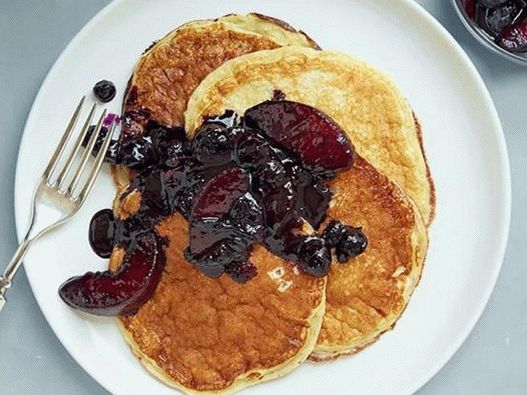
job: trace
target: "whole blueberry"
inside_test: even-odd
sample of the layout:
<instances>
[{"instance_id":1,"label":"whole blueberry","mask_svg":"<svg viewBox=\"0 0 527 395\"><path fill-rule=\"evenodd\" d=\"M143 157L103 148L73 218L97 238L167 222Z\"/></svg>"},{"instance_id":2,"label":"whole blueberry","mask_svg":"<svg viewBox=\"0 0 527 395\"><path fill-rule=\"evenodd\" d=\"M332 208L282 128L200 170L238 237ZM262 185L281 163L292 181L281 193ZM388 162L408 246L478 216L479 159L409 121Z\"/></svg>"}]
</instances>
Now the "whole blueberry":
<instances>
[{"instance_id":1,"label":"whole blueberry","mask_svg":"<svg viewBox=\"0 0 527 395\"><path fill-rule=\"evenodd\" d=\"M363 253L367 247L368 241L361 228L355 228L350 226L346 226L345 233L341 240L337 243L336 248L336 252L337 258L340 263L344 263L348 261L349 258L355 257Z\"/></svg>"},{"instance_id":2,"label":"whole blueberry","mask_svg":"<svg viewBox=\"0 0 527 395\"><path fill-rule=\"evenodd\" d=\"M322 238L316 237L310 237L312 238L307 238L300 248L299 255L301 267L305 273L318 277L323 277L328 273L331 262L331 255L330 250Z\"/></svg>"},{"instance_id":3,"label":"whole blueberry","mask_svg":"<svg viewBox=\"0 0 527 395\"><path fill-rule=\"evenodd\" d=\"M327 226L322 235L328 246L333 247L337 245L345 234L346 232L346 227L339 221L331 221Z\"/></svg>"},{"instance_id":4,"label":"whole blueberry","mask_svg":"<svg viewBox=\"0 0 527 395\"><path fill-rule=\"evenodd\" d=\"M105 103L110 101L114 98L116 94L116 90L115 86L112 81L105 80L101 80L95 84L93 88L93 92L96 98L100 101Z\"/></svg>"}]
</instances>

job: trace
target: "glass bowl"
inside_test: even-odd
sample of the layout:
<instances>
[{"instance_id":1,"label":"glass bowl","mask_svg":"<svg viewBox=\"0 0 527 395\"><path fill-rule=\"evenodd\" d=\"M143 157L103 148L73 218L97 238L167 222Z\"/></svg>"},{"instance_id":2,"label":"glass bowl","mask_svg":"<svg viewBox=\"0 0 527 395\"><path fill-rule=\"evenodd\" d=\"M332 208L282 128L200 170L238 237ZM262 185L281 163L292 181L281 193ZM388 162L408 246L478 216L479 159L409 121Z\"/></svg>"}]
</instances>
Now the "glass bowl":
<instances>
[{"instance_id":1,"label":"glass bowl","mask_svg":"<svg viewBox=\"0 0 527 395\"><path fill-rule=\"evenodd\" d=\"M492 51L502 57L521 65L527 66L527 53L514 53L506 50L497 45L490 36L473 21L467 14L462 3L462 0L451 0L456 11L463 24L467 29L479 42Z\"/></svg>"}]
</instances>

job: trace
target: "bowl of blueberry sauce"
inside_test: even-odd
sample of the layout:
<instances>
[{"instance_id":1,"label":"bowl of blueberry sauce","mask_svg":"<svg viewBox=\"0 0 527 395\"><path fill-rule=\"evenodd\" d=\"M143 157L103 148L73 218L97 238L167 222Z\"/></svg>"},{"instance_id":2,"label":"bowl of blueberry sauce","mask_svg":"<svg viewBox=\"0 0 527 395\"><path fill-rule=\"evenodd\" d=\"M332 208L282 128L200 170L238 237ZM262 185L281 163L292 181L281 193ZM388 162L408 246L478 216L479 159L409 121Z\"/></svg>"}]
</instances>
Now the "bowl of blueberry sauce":
<instances>
[{"instance_id":1,"label":"bowl of blueberry sauce","mask_svg":"<svg viewBox=\"0 0 527 395\"><path fill-rule=\"evenodd\" d=\"M527 0L452 0L456 10L461 20L465 26L474 37L485 46L501 56L506 58L519 64L527 65Z\"/></svg>"}]
</instances>

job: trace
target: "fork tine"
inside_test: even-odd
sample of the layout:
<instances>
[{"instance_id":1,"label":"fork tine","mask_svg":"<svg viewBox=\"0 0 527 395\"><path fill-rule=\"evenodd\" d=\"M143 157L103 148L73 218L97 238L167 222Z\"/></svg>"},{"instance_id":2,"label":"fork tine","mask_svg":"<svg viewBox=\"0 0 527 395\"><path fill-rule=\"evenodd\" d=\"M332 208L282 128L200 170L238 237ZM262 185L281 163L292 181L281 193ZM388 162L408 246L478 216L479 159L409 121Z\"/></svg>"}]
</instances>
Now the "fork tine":
<instances>
[{"instance_id":1,"label":"fork tine","mask_svg":"<svg viewBox=\"0 0 527 395\"><path fill-rule=\"evenodd\" d=\"M75 146L73 150L70 154L55 183L56 188L60 188L61 184L69 171L78 152L79 151L88 131L90 125L92 121L93 117L97 104L95 103L92 107L88 116L83 126L81 133L75 142Z\"/></svg>"},{"instance_id":2,"label":"fork tine","mask_svg":"<svg viewBox=\"0 0 527 395\"><path fill-rule=\"evenodd\" d=\"M89 158L94 148L95 144L102 129L102 125L104 120L106 116L107 111L105 108L102 113L92 134L87 146L82 154L80 163L67 189L67 194L71 195L84 171Z\"/></svg>"},{"instance_id":3,"label":"fork tine","mask_svg":"<svg viewBox=\"0 0 527 395\"><path fill-rule=\"evenodd\" d=\"M80 101L76 108L72 117L70 120L66 129L46 168L43 173L43 177L49 182L49 178L55 169L59 159L63 152L72 134L85 99L85 96L83 96Z\"/></svg>"},{"instance_id":4,"label":"fork tine","mask_svg":"<svg viewBox=\"0 0 527 395\"><path fill-rule=\"evenodd\" d=\"M81 191L78 197L81 203L84 201L87 195L91 189L102 165L104 161L109 146L117 123L113 120L111 127L110 127L106 136L97 155L93 166L87 180L85 185Z\"/></svg>"}]
</instances>

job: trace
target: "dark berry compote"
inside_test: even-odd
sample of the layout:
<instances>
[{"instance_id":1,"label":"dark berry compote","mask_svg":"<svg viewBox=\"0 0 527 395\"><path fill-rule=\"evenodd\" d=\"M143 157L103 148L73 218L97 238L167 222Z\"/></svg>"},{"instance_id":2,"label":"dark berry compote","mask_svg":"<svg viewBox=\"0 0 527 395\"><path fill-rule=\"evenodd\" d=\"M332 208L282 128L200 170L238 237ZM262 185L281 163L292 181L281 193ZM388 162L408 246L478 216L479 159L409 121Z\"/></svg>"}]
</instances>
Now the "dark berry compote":
<instances>
[{"instance_id":1,"label":"dark berry compote","mask_svg":"<svg viewBox=\"0 0 527 395\"><path fill-rule=\"evenodd\" d=\"M527 52L527 0L462 0L467 15L497 43L501 47L510 52Z\"/></svg>"},{"instance_id":2,"label":"dark berry compote","mask_svg":"<svg viewBox=\"0 0 527 395\"><path fill-rule=\"evenodd\" d=\"M332 194L328 183L338 172L351 168L354 157L353 146L335 121L313 107L277 97L248 109L240 119L233 111L207 119L189 141L183 128L168 128L150 120L142 134L129 136L123 141L113 143L107 155L108 162L129 167L134 175L127 190L120 198L125 199L129 194L139 192L141 197L139 210L124 220L118 220L109 209L99 211L91 221L89 235L90 245L99 256L108 258L116 246L124 247L126 254L118 272L89 273L66 281L59 289L60 296L69 305L88 312L102 315L133 314L153 294L166 261L164 250L167 242L156 232L156 225L171 214L180 212L189 222L189 245L184 253L187 260L207 276L215 278L227 273L237 283L244 283L256 275L257 271L250 258L252 248L257 243L262 244L273 253L296 265L305 273L320 277L328 274L333 254L341 264L362 253L367 245L367 240L361 229L335 221L325 221Z\"/></svg>"}]
</instances>

